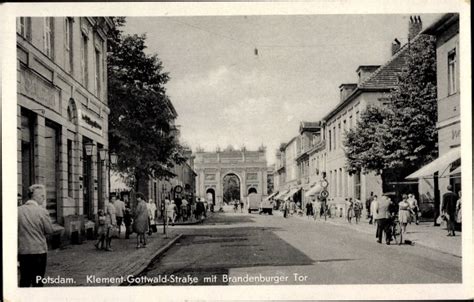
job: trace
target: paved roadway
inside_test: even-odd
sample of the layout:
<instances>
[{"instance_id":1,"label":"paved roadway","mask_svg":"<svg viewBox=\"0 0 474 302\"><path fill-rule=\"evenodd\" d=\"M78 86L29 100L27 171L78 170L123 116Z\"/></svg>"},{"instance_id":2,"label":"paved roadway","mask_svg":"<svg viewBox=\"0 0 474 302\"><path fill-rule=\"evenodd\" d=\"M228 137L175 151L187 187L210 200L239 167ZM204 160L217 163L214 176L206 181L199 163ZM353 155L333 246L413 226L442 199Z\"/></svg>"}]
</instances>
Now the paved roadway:
<instances>
[{"instance_id":1,"label":"paved roadway","mask_svg":"<svg viewBox=\"0 0 474 302\"><path fill-rule=\"evenodd\" d=\"M322 221L314 221L296 217L285 219L278 213L272 216L242 213L234 213L230 209L226 213L216 214L203 225L175 227L185 236L160 258L154 260L142 275L146 277L162 277L161 281L150 284L161 285L182 285L196 282L201 285L250 284L377 284L394 283L398 284L441 283L459 283L462 279L462 264L460 258L420 246L377 244L374 236ZM197 279L185 279L177 280L177 277L197 277ZM150 281L144 281L148 286Z\"/></svg>"}]
</instances>

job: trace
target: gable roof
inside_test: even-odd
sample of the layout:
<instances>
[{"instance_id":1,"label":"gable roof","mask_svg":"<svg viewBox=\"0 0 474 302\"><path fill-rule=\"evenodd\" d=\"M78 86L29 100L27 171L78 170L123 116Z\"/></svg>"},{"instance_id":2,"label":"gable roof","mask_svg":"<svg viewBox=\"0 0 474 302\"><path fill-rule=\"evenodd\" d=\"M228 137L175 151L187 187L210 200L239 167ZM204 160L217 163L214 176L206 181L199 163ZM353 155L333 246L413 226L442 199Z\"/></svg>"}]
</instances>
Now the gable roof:
<instances>
[{"instance_id":1,"label":"gable roof","mask_svg":"<svg viewBox=\"0 0 474 302\"><path fill-rule=\"evenodd\" d=\"M397 53L392 56L389 61L382 65L362 82L358 84L356 89L343 101L339 104L325 116L323 120L327 121L344 107L357 96L363 92L369 91L378 92L376 91L384 92L389 91L397 86L398 79L398 75L403 69L406 66L409 53L408 51L410 44L418 40L421 35L419 34L411 41L402 46Z\"/></svg>"}]
</instances>

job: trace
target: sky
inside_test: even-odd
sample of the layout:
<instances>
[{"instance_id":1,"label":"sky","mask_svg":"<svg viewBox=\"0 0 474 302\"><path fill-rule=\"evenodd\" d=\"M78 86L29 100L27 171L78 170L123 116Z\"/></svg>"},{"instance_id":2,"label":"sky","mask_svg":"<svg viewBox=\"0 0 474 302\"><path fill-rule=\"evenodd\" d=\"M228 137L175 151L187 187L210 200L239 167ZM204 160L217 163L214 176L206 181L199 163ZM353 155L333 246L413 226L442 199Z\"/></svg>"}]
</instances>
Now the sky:
<instances>
[{"instance_id":1,"label":"sky","mask_svg":"<svg viewBox=\"0 0 474 302\"><path fill-rule=\"evenodd\" d=\"M343 83L357 83L356 68L361 65L381 65L390 58L392 41L396 38L403 44L407 42L409 15L297 15L251 16L128 17L124 33L147 35L147 54L157 54L170 78L166 86L167 92L178 113L176 124L180 125L181 141L195 150L199 147L207 151L214 151L216 147L225 148L230 145L237 149L245 145L248 150L255 150L262 145L266 146L268 164L274 164L276 150L281 143L286 142L298 134L300 121L319 121L339 103L339 85ZM424 29L441 15L438 14L420 14Z\"/></svg>"}]
</instances>

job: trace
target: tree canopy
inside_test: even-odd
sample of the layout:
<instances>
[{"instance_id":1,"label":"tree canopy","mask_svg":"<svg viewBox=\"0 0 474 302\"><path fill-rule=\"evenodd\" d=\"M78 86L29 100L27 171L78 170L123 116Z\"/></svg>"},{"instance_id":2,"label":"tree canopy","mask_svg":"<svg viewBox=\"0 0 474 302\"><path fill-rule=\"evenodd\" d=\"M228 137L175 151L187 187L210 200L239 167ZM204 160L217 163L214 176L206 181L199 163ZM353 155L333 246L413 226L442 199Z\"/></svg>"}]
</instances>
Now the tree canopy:
<instances>
[{"instance_id":1,"label":"tree canopy","mask_svg":"<svg viewBox=\"0 0 474 302\"><path fill-rule=\"evenodd\" d=\"M361 113L361 117L355 128L348 132L344 141L348 170L354 172L367 171L373 171L379 174L388 169L397 171L397 178L401 179L437 156L437 132L436 128L437 114L436 71L436 54L434 37L422 35L409 45L405 69L398 75L398 83L391 93L390 103L387 107L375 106L369 106Z\"/></svg>"},{"instance_id":2,"label":"tree canopy","mask_svg":"<svg viewBox=\"0 0 474 302\"><path fill-rule=\"evenodd\" d=\"M165 85L169 79L169 75L163 71L163 65L157 55L149 55L145 53L146 45L146 35L127 35L123 33L122 28L125 23L125 17L114 18L116 27L109 37L108 42L107 68L108 74L108 101L110 109L109 122L109 148L111 152L116 152L118 156L117 170L134 176L136 180L148 177L160 178L173 176L171 170L174 165L182 163L185 159L182 155L182 149L176 137L177 132L174 123L176 113L166 93Z\"/></svg>"}]
</instances>

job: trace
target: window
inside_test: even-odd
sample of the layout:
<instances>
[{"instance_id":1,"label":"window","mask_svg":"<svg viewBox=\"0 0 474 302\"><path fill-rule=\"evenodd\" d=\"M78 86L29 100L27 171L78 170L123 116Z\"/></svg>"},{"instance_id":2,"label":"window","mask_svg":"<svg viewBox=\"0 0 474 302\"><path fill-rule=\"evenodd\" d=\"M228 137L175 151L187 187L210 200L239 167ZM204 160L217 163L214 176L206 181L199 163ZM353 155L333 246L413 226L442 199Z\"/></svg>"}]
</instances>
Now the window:
<instances>
[{"instance_id":1,"label":"window","mask_svg":"<svg viewBox=\"0 0 474 302\"><path fill-rule=\"evenodd\" d=\"M337 141L339 146L343 145L342 144L342 140L341 129L341 123L338 123L338 141Z\"/></svg>"},{"instance_id":2,"label":"window","mask_svg":"<svg viewBox=\"0 0 474 302\"><path fill-rule=\"evenodd\" d=\"M73 53L72 49L73 41L73 33L72 28L73 30L72 18L67 17L66 19L65 17L65 35L64 39L65 57L64 55L65 63L65 67L66 71L72 73L73 69Z\"/></svg>"},{"instance_id":3,"label":"window","mask_svg":"<svg viewBox=\"0 0 474 302\"><path fill-rule=\"evenodd\" d=\"M87 36L83 35L81 41L81 77L82 83L86 88L88 85L88 40Z\"/></svg>"},{"instance_id":4,"label":"window","mask_svg":"<svg viewBox=\"0 0 474 302\"><path fill-rule=\"evenodd\" d=\"M31 18L29 17L18 17L17 20L17 33L24 37L25 38L30 39L31 27Z\"/></svg>"},{"instance_id":5,"label":"window","mask_svg":"<svg viewBox=\"0 0 474 302\"><path fill-rule=\"evenodd\" d=\"M99 98L100 97L101 87L101 76L100 78L101 72L101 56L100 51L96 49L95 52L95 66L96 64L95 73L95 88L96 94Z\"/></svg>"},{"instance_id":6,"label":"window","mask_svg":"<svg viewBox=\"0 0 474 302\"><path fill-rule=\"evenodd\" d=\"M456 81L456 49L454 49L448 53L448 96L457 92Z\"/></svg>"},{"instance_id":7,"label":"window","mask_svg":"<svg viewBox=\"0 0 474 302\"><path fill-rule=\"evenodd\" d=\"M54 52L53 54L54 36L54 25L53 20L55 20L51 17L45 17L44 20L44 32L43 37L44 47L44 51L47 56L51 58L53 58Z\"/></svg>"},{"instance_id":8,"label":"window","mask_svg":"<svg viewBox=\"0 0 474 302\"><path fill-rule=\"evenodd\" d=\"M332 134L330 129L329 131L329 135L328 133L329 141L329 149L331 152L332 148Z\"/></svg>"},{"instance_id":9,"label":"window","mask_svg":"<svg viewBox=\"0 0 474 302\"><path fill-rule=\"evenodd\" d=\"M337 148L337 143L338 145L337 138L336 128L334 125L333 129L334 139L333 143L334 141L334 150L338 149Z\"/></svg>"},{"instance_id":10,"label":"window","mask_svg":"<svg viewBox=\"0 0 474 302\"><path fill-rule=\"evenodd\" d=\"M35 118L33 114L28 111L22 109L21 116L21 159L22 193L22 199L26 202L28 195L28 187L35 183L35 175L34 171L35 161L34 151L35 141L34 130Z\"/></svg>"},{"instance_id":11,"label":"window","mask_svg":"<svg viewBox=\"0 0 474 302\"><path fill-rule=\"evenodd\" d=\"M352 114L349 118L349 129L352 129Z\"/></svg>"},{"instance_id":12,"label":"window","mask_svg":"<svg viewBox=\"0 0 474 302\"><path fill-rule=\"evenodd\" d=\"M60 139L59 126L47 120L45 127L45 151L44 162L45 166L44 173L46 181L45 185L46 187L46 209L48 210L50 217L53 222L57 222L57 211L58 201L60 197L58 188L59 182L58 178L59 170L59 160L60 156L59 152L60 148Z\"/></svg>"}]
</instances>

